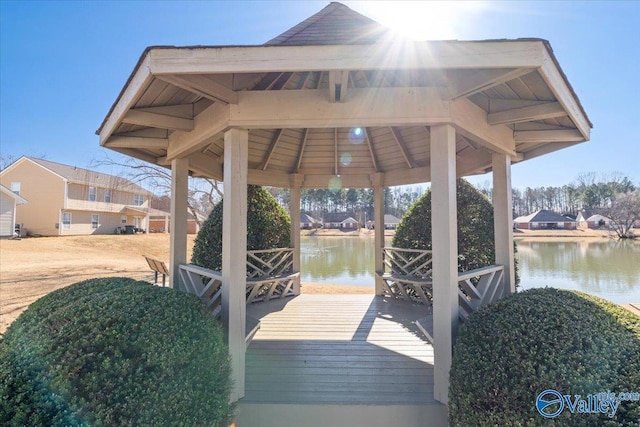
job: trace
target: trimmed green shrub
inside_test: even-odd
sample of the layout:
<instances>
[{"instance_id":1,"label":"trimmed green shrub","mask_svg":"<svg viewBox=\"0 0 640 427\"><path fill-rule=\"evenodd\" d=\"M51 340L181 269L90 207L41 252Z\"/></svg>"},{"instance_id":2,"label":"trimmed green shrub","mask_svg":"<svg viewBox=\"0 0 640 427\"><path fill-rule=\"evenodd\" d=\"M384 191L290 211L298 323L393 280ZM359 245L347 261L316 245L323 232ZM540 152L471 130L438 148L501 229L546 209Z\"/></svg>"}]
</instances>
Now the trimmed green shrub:
<instances>
[{"instance_id":1,"label":"trimmed green shrub","mask_svg":"<svg viewBox=\"0 0 640 427\"><path fill-rule=\"evenodd\" d=\"M51 293L35 302L11 325L0 343L0 426L143 426L160 425L183 426L226 426L234 408L228 404L231 387L229 358L221 328L196 297L167 288L162 288L124 278L104 278L84 281Z\"/></svg>"},{"instance_id":2,"label":"trimmed green shrub","mask_svg":"<svg viewBox=\"0 0 640 427\"><path fill-rule=\"evenodd\" d=\"M290 232L291 226L289 215L269 192L262 187L249 185L247 191L247 250L259 250L286 247L290 247ZM203 224L195 240L191 263L210 269L220 271L222 267L222 238L223 216L223 200L216 204L208 218Z\"/></svg>"},{"instance_id":3,"label":"trimmed green shrub","mask_svg":"<svg viewBox=\"0 0 640 427\"><path fill-rule=\"evenodd\" d=\"M544 288L517 293L477 310L461 327L455 346L450 374L449 421L452 426L636 426L640 415L640 401L622 401L613 419L604 414L572 413L566 403L563 411L556 418L545 418L536 410L536 400L539 394L548 389L555 390L562 395L579 395L586 400L588 395L603 392L640 392L640 318L620 306L583 293Z\"/></svg>"},{"instance_id":4,"label":"trimmed green shrub","mask_svg":"<svg viewBox=\"0 0 640 427\"><path fill-rule=\"evenodd\" d=\"M457 193L458 271L463 272L495 264L495 248L493 207L487 197L465 180L459 178L456 183ZM417 200L403 216L397 228L391 246L409 249L423 249L432 250L432 231L431 192L430 190ZM517 264L515 267L516 283L519 282Z\"/></svg>"}]
</instances>

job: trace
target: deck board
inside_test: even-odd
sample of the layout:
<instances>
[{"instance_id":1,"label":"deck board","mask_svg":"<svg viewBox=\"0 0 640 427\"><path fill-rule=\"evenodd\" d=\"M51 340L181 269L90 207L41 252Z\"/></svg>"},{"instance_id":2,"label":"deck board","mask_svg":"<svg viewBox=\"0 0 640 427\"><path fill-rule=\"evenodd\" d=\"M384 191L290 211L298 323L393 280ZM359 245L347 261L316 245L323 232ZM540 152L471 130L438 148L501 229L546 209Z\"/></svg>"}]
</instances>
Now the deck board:
<instances>
[{"instance_id":1,"label":"deck board","mask_svg":"<svg viewBox=\"0 0 640 427\"><path fill-rule=\"evenodd\" d=\"M246 356L246 394L243 402L255 403L402 404L433 404L433 348L415 325L415 321L430 314L424 306L370 295L301 295L297 297L249 305L249 315L260 319L261 327L248 348Z\"/></svg>"}]
</instances>

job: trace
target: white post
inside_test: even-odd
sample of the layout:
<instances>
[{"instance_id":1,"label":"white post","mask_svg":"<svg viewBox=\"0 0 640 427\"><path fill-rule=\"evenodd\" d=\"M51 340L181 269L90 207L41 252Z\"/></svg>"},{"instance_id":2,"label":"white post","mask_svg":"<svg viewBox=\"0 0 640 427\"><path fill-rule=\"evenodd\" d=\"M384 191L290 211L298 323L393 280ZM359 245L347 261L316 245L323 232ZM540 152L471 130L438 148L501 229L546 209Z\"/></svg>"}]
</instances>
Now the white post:
<instances>
[{"instance_id":1,"label":"white post","mask_svg":"<svg viewBox=\"0 0 640 427\"><path fill-rule=\"evenodd\" d=\"M493 183L494 230L495 238L495 256L496 264L503 265L505 269L503 281L503 295L507 295L515 292L515 278L514 257L513 234L512 192L511 181L511 160L509 156L501 154L492 154Z\"/></svg>"},{"instance_id":2,"label":"white post","mask_svg":"<svg viewBox=\"0 0 640 427\"><path fill-rule=\"evenodd\" d=\"M146 230L145 234L147 234L147 236L150 232L150 216L148 212L147 213L145 219L146 226Z\"/></svg>"},{"instance_id":3,"label":"white post","mask_svg":"<svg viewBox=\"0 0 640 427\"><path fill-rule=\"evenodd\" d=\"M301 187L303 180L303 175L299 174L291 174L290 203L291 233L291 246L293 249L293 268L294 272L300 272L301 265L300 258L300 211ZM300 276L298 276L294 282L293 289L295 295L300 295Z\"/></svg>"},{"instance_id":4,"label":"white post","mask_svg":"<svg viewBox=\"0 0 640 427\"><path fill-rule=\"evenodd\" d=\"M171 163L172 170L171 209L171 225L170 248L170 287L179 288L179 265L186 263L187 245L187 219L188 177L188 158L174 159Z\"/></svg>"},{"instance_id":5,"label":"white post","mask_svg":"<svg viewBox=\"0 0 640 427\"><path fill-rule=\"evenodd\" d=\"M168 233L169 231L169 215L165 215L165 220L164 233Z\"/></svg>"},{"instance_id":6,"label":"white post","mask_svg":"<svg viewBox=\"0 0 640 427\"><path fill-rule=\"evenodd\" d=\"M374 234L375 268L375 294L379 296L383 295L384 289L383 281L380 275L384 274L383 254L384 242L384 214L385 210L384 201L384 187L383 185L384 175L380 173L375 173L371 178L374 194Z\"/></svg>"},{"instance_id":7,"label":"white post","mask_svg":"<svg viewBox=\"0 0 640 427\"><path fill-rule=\"evenodd\" d=\"M232 129L224 133L224 194L223 217L222 266L222 320L226 330L232 369L232 378L234 386L230 399L233 403L243 397L245 393L245 355L246 345L245 341L246 327L246 290L247 198L248 151L248 130Z\"/></svg>"},{"instance_id":8,"label":"white post","mask_svg":"<svg viewBox=\"0 0 640 427\"><path fill-rule=\"evenodd\" d=\"M437 401L448 404L449 375L452 359L452 350L458 326L457 245L456 167L456 154L455 129L450 125L431 126L431 165L433 272L433 317L434 343L434 396Z\"/></svg>"}]
</instances>

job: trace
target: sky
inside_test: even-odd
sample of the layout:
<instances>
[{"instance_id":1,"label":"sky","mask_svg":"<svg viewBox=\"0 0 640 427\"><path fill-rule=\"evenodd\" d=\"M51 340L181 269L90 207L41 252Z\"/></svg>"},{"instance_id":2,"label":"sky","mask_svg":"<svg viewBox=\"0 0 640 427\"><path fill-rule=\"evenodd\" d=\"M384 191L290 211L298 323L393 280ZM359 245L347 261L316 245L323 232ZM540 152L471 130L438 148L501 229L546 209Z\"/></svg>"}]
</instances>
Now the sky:
<instances>
[{"instance_id":1,"label":"sky","mask_svg":"<svg viewBox=\"0 0 640 427\"><path fill-rule=\"evenodd\" d=\"M34 156L89 169L93 161L117 154L101 147L95 134L146 47L154 45L259 45L278 35L322 9L328 2L310 1L19 1L0 0L0 154L4 157ZM594 172L601 178L619 172L640 185L640 0L632 1L548 1L528 2L524 1L372 2L343 1L353 9L416 40L472 40L535 37L549 40L556 56L594 126L589 142L515 165L512 169L512 186L517 188L566 185L587 173ZM486 175L473 179L477 183L486 182L491 176ZM102 168L107 174L120 172Z\"/></svg>"}]
</instances>

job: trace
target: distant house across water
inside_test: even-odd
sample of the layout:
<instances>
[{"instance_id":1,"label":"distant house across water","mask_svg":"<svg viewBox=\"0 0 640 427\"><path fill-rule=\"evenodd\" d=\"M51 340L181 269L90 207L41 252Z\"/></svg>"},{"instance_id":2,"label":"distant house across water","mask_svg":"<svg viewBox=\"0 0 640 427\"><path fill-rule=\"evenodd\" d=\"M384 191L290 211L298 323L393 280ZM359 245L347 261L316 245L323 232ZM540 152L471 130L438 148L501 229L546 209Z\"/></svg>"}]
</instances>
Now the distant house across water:
<instances>
[{"instance_id":1,"label":"distant house across water","mask_svg":"<svg viewBox=\"0 0 640 427\"><path fill-rule=\"evenodd\" d=\"M355 218L355 214L350 212L337 212L335 213L329 213L324 215L323 222L323 227L329 229L347 229L354 230L360 228L360 224Z\"/></svg>"},{"instance_id":2,"label":"distant house across water","mask_svg":"<svg viewBox=\"0 0 640 427\"><path fill-rule=\"evenodd\" d=\"M558 229L572 230L577 228L577 223L576 221L549 210L539 210L529 215L518 217L513 221L516 228L521 229L539 230Z\"/></svg>"}]
</instances>

